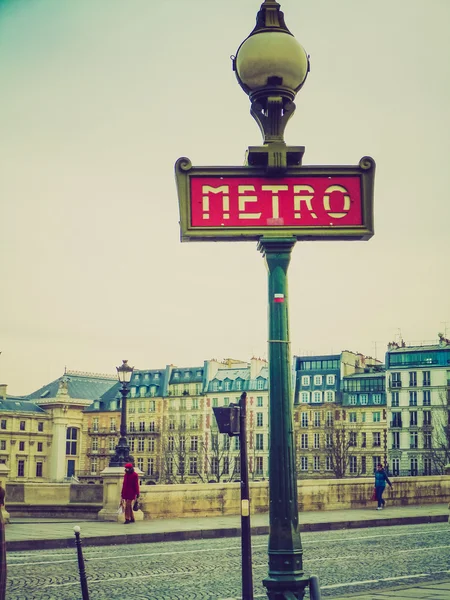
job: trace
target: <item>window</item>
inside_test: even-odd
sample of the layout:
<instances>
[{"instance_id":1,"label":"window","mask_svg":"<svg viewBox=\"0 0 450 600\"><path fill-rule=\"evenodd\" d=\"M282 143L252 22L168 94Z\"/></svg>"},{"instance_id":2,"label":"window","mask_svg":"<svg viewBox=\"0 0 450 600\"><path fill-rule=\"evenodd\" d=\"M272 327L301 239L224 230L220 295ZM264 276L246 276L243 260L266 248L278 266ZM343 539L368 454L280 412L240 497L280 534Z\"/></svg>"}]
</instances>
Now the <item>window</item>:
<instances>
[{"instance_id":1,"label":"window","mask_svg":"<svg viewBox=\"0 0 450 600\"><path fill-rule=\"evenodd\" d=\"M155 439L153 438L149 438L148 443L148 451L152 453L155 451Z\"/></svg>"},{"instance_id":2,"label":"window","mask_svg":"<svg viewBox=\"0 0 450 600\"><path fill-rule=\"evenodd\" d=\"M264 388L264 380L261 378L260 377L257 381L257 390L263 390Z\"/></svg>"},{"instance_id":3,"label":"window","mask_svg":"<svg viewBox=\"0 0 450 600\"><path fill-rule=\"evenodd\" d=\"M432 421L431 420L431 412L430 410L426 410L424 411L423 412L423 425L426 426L430 426Z\"/></svg>"},{"instance_id":4,"label":"window","mask_svg":"<svg viewBox=\"0 0 450 600\"><path fill-rule=\"evenodd\" d=\"M110 437L112 438L109 438L109 450L111 451L115 451L116 441L114 437Z\"/></svg>"},{"instance_id":5,"label":"window","mask_svg":"<svg viewBox=\"0 0 450 600\"><path fill-rule=\"evenodd\" d=\"M423 386L430 386L431 384L431 372L429 371L423 371Z\"/></svg>"},{"instance_id":6,"label":"window","mask_svg":"<svg viewBox=\"0 0 450 600\"><path fill-rule=\"evenodd\" d=\"M411 411L410 414L410 426L417 426L418 424L418 415L417 411Z\"/></svg>"},{"instance_id":7,"label":"window","mask_svg":"<svg viewBox=\"0 0 450 600\"><path fill-rule=\"evenodd\" d=\"M357 403L357 396L355 394L351 394L349 398L349 404L352 405L356 405Z\"/></svg>"},{"instance_id":8,"label":"window","mask_svg":"<svg viewBox=\"0 0 450 600\"><path fill-rule=\"evenodd\" d=\"M257 456L255 459L255 474L261 476L263 475L263 457Z\"/></svg>"},{"instance_id":9,"label":"window","mask_svg":"<svg viewBox=\"0 0 450 600\"><path fill-rule=\"evenodd\" d=\"M20 425L19 427L20 431L25 431L25 421L20 421Z\"/></svg>"},{"instance_id":10,"label":"window","mask_svg":"<svg viewBox=\"0 0 450 600\"><path fill-rule=\"evenodd\" d=\"M302 412L301 415L301 426L304 427L308 427L308 413L306 412Z\"/></svg>"},{"instance_id":11,"label":"window","mask_svg":"<svg viewBox=\"0 0 450 600\"><path fill-rule=\"evenodd\" d=\"M139 437L138 440L138 444L137 451L140 452L144 452L145 437Z\"/></svg>"},{"instance_id":12,"label":"window","mask_svg":"<svg viewBox=\"0 0 450 600\"><path fill-rule=\"evenodd\" d=\"M144 421L140 421L139 426L139 431L141 432L145 432L145 423Z\"/></svg>"},{"instance_id":13,"label":"window","mask_svg":"<svg viewBox=\"0 0 450 600\"><path fill-rule=\"evenodd\" d=\"M42 452L43 450L43 444L42 442L38 442L37 445L37 450L38 452Z\"/></svg>"},{"instance_id":14,"label":"window","mask_svg":"<svg viewBox=\"0 0 450 600\"><path fill-rule=\"evenodd\" d=\"M68 427L66 431L66 455L73 455L71 456L77 455L77 444L78 430L72 427Z\"/></svg>"},{"instance_id":15,"label":"window","mask_svg":"<svg viewBox=\"0 0 450 600\"><path fill-rule=\"evenodd\" d=\"M316 391L313 394L313 402L318 403L320 403L322 400L322 392Z\"/></svg>"},{"instance_id":16,"label":"window","mask_svg":"<svg viewBox=\"0 0 450 600\"><path fill-rule=\"evenodd\" d=\"M130 437L128 440L129 448L130 446L130 450L132 453L135 449L135 439L134 437Z\"/></svg>"},{"instance_id":17,"label":"window","mask_svg":"<svg viewBox=\"0 0 450 600\"><path fill-rule=\"evenodd\" d=\"M179 439L179 448L180 452L184 452L185 450L186 445L185 444L185 436L180 436Z\"/></svg>"},{"instance_id":18,"label":"window","mask_svg":"<svg viewBox=\"0 0 450 600\"><path fill-rule=\"evenodd\" d=\"M325 392L326 402L334 402L334 391L327 391Z\"/></svg>"},{"instance_id":19,"label":"window","mask_svg":"<svg viewBox=\"0 0 450 600\"><path fill-rule=\"evenodd\" d=\"M372 458L373 468L374 473L378 464L381 464L381 457L379 456L373 456Z\"/></svg>"},{"instance_id":20,"label":"window","mask_svg":"<svg viewBox=\"0 0 450 600\"><path fill-rule=\"evenodd\" d=\"M190 423L191 429L198 429L199 427L199 422L198 415L192 415L190 419Z\"/></svg>"},{"instance_id":21,"label":"window","mask_svg":"<svg viewBox=\"0 0 450 600\"><path fill-rule=\"evenodd\" d=\"M263 407L263 397L259 396L257 398L257 407Z\"/></svg>"},{"instance_id":22,"label":"window","mask_svg":"<svg viewBox=\"0 0 450 600\"><path fill-rule=\"evenodd\" d=\"M410 432L410 448L413 449L418 448L418 432L414 431L412 432Z\"/></svg>"},{"instance_id":23,"label":"window","mask_svg":"<svg viewBox=\"0 0 450 600\"><path fill-rule=\"evenodd\" d=\"M372 446L375 447L380 447L381 445L381 436L380 432L373 432L373 437Z\"/></svg>"},{"instance_id":24,"label":"window","mask_svg":"<svg viewBox=\"0 0 450 600\"><path fill-rule=\"evenodd\" d=\"M358 422L357 421L357 413L355 412L350 412L349 415L349 422L354 423Z\"/></svg>"},{"instance_id":25,"label":"window","mask_svg":"<svg viewBox=\"0 0 450 600\"><path fill-rule=\"evenodd\" d=\"M402 426L402 416L401 412L392 412L392 427L397 427L401 428Z\"/></svg>"},{"instance_id":26,"label":"window","mask_svg":"<svg viewBox=\"0 0 450 600\"><path fill-rule=\"evenodd\" d=\"M327 433L325 437L325 446L328 450L329 449L333 447L333 437L331 433Z\"/></svg>"},{"instance_id":27,"label":"window","mask_svg":"<svg viewBox=\"0 0 450 600\"><path fill-rule=\"evenodd\" d=\"M308 434L301 434L301 448L303 449L307 449L308 447Z\"/></svg>"},{"instance_id":28,"label":"window","mask_svg":"<svg viewBox=\"0 0 450 600\"><path fill-rule=\"evenodd\" d=\"M189 474L192 475L196 475L197 473L197 457L190 457L189 460Z\"/></svg>"},{"instance_id":29,"label":"window","mask_svg":"<svg viewBox=\"0 0 450 600\"><path fill-rule=\"evenodd\" d=\"M218 398L213 398L212 401L212 407L218 407Z\"/></svg>"},{"instance_id":30,"label":"window","mask_svg":"<svg viewBox=\"0 0 450 600\"><path fill-rule=\"evenodd\" d=\"M376 404L381 404L382 400L382 395L377 393L378 394L373 394L372 399L373 397L373 403ZM362 401L361 402L362 404Z\"/></svg>"},{"instance_id":31,"label":"window","mask_svg":"<svg viewBox=\"0 0 450 600\"><path fill-rule=\"evenodd\" d=\"M169 436L168 440L168 444L167 444L169 453L174 451L174 438L173 436Z\"/></svg>"},{"instance_id":32,"label":"window","mask_svg":"<svg viewBox=\"0 0 450 600\"><path fill-rule=\"evenodd\" d=\"M392 392L391 397L391 403L392 407L398 407L399 405L399 392Z\"/></svg>"},{"instance_id":33,"label":"window","mask_svg":"<svg viewBox=\"0 0 450 600\"><path fill-rule=\"evenodd\" d=\"M366 456L362 456L361 459L361 474L366 474Z\"/></svg>"},{"instance_id":34,"label":"window","mask_svg":"<svg viewBox=\"0 0 450 600\"><path fill-rule=\"evenodd\" d=\"M310 377L308 376L302 376L301 381L302 386L309 386L310 384Z\"/></svg>"},{"instance_id":35,"label":"window","mask_svg":"<svg viewBox=\"0 0 450 600\"><path fill-rule=\"evenodd\" d=\"M360 394L360 404L363 405L367 405L368 403L368 394Z\"/></svg>"},{"instance_id":36,"label":"window","mask_svg":"<svg viewBox=\"0 0 450 600\"><path fill-rule=\"evenodd\" d=\"M334 385L335 383L335 375L330 374L326 376L326 381L327 385Z\"/></svg>"},{"instance_id":37,"label":"window","mask_svg":"<svg viewBox=\"0 0 450 600\"><path fill-rule=\"evenodd\" d=\"M264 450L264 434L261 434L257 433L255 437L255 442L256 450Z\"/></svg>"},{"instance_id":38,"label":"window","mask_svg":"<svg viewBox=\"0 0 450 600\"><path fill-rule=\"evenodd\" d=\"M116 430L116 422L115 418L111 418L110 421L110 432L115 432Z\"/></svg>"},{"instance_id":39,"label":"window","mask_svg":"<svg viewBox=\"0 0 450 600\"><path fill-rule=\"evenodd\" d=\"M431 433L428 433L428 432L423 434L424 448L429 449L431 449L432 445L432 442Z\"/></svg>"},{"instance_id":40,"label":"window","mask_svg":"<svg viewBox=\"0 0 450 600\"><path fill-rule=\"evenodd\" d=\"M319 449L320 447L320 435L319 433L315 433L314 436L314 447L315 449Z\"/></svg>"},{"instance_id":41,"label":"window","mask_svg":"<svg viewBox=\"0 0 450 600\"><path fill-rule=\"evenodd\" d=\"M350 456L349 459L349 470L350 474L357 474L357 457L355 456Z\"/></svg>"},{"instance_id":42,"label":"window","mask_svg":"<svg viewBox=\"0 0 450 600\"><path fill-rule=\"evenodd\" d=\"M136 431L136 427L134 422L132 421L130 421L129 426L129 430L130 432L134 432Z\"/></svg>"},{"instance_id":43,"label":"window","mask_svg":"<svg viewBox=\"0 0 450 600\"><path fill-rule=\"evenodd\" d=\"M320 456L314 456L313 459L313 467L314 471L320 471Z\"/></svg>"},{"instance_id":44,"label":"window","mask_svg":"<svg viewBox=\"0 0 450 600\"><path fill-rule=\"evenodd\" d=\"M42 422L38 422L38 430L39 432L43 432L44 430L44 423Z\"/></svg>"},{"instance_id":45,"label":"window","mask_svg":"<svg viewBox=\"0 0 450 600\"><path fill-rule=\"evenodd\" d=\"M313 418L314 416L314 418L313 422L315 427L320 427L321 425L321 413L318 411L314 411Z\"/></svg>"},{"instance_id":46,"label":"window","mask_svg":"<svg viewBox=\"0 0 450 600\"><path fill-rule=\"evenodd\" d=\"M186 410L186 398L181 398L180 401L180 410Z\"/></svg>"},{"instance_id":47,"label":"window","mask_svg":"<svg viewBox=\"0 0 450 600\"><path fill-rule=\"evenodd\" d=\"M398 458L394 458L392 461L392 473L394 476L398 476L400 473L400 459Z\"/></svg>"},{"instance_id":48,"label":"window","mask_svg":"<svg viewBox=\"0 0 450 600\"><path fill-rule=\"evenodd\" d=\"M308 469L308 457L302 456L301 459L301 470L303 471L307 471Z\"/></svg>"},{"instance_id":49,"label":"window","mask_svg":"<svg viewBox=\"0 0 450 600\"><path fill-rule=\"evenodd\" d=\"M148 431L154 433L156 430L156 426L155 421L150 421Z\"/></svg>"},{"instance_id":50,"label":"window","mask_svg":"<svg viewBox=\"0 0 450 600\"><path fill-rule=\"evenodd\" d=\"M174 461L173 457L169 456L166 461L167 467L167 472L169 475L173 475L174 469Z\"/></svg>"},{"instance_id":51,"label":"window","mask_svg":"<svg viewBox=\"0 0 450 600\"><path fill-rule=\"evenodd\" d=\"M409 406L417 406L417 391L410 391L409 394Z\"/></svg>"},{"instance_id":52,"label":"window","mask_svg":"<svg viewBox=\"0 0 450 600\"><path fill-rule=\"evenodd\" d=\"M423 406L430 406L431 404L431 391L429 390L424 390L423 393Z\"/></svg>"},{"instance_id":53,"label":"window","mask_svg":"<svg viewBox=\"0 0 450 600\"><path fill-rule=\"evenodd\" d=\"M423 462L423 467L424 471L423 474L426 475L431 475L432 473L432 467L431 458L429 457L424 457Z\"/></svg>"},{"instance_id":54,"label":"window","mask_svg":"<svg viewBox=\"0 0 450 600\"><path fill-rule=\"evenodd\" d=\"M354 447L358 446L357 445L357 432L350 432L349 435L349 446Z\"/></svg>"},{"instance_id":55,"label":"window","mask_svg":"<svg viewBox=\"0 0 450 600\"><path fill-rule=\"evenodd\" d=\"M98 439L97 437L93 437L92 440L92 451L98 451Z\"/></svg>"},{"instance_id":56,"label":"window","mask_svg":"<svg viewBox=\"0 0 450 600\"><path fill-rule=\"evenodd\" d=\"M17 469L17 476L20 477L24 477L24 471L25 461L23 460L19 460L17 464L18 468Z\"/></svg>"},{"instance_id":57,"label":"window","mask_svg":"<svg viewBox=\"0 0 450 600\"><path fill-rule=\"evenodd\" d=\"M400 388L401 386L401 373L399 372L393 372L391 378L391 386L394 388Z\"/></svg>"},{"instance_id":58,"label":"window","mask_svg":"<svg viewBox=\"0 0 450 600\"><path fill-rule=\"evenodd\" d=\"M320 375L315 375L314 378L314 385L322 385L322 376Z\"/></svg>"},{"instance_id":59,"label":"window","mask_svg":"<svg viewBox=\"0 0 450 600\"><path fill-rule=\"evenodd\" d=\"M361 435L361 447L365 448L367 444L367 434L366 432L362 432Z\"/></svg>"},{"instance_id":60,"label":"window","mask_svg":"<svg viewBox=\"0 0 450 600\"><path fill-rule=\"evenodd\" d=\"M223 457L223 474L229 474L229 462L230 464L229 458L230 457L227 456Z\"/></svg>"},{"instance_id":61,"label":"window","mask_svg":"<svg viewBox=\"0 0 450 600\"><path fill-rule=\"evenodd\" d=\"M418 462L417 458L411 458L410 461L410 475L413 476L417 476L418 474Z\"/></svg>"},{"instance_id":62,"label":"window","mask_svg":"<svg viewBox=\"0 0 450 600\"><path fill-rule=\"evenodd\" d=\"M235 383L236 389L237 390L241 390L242 388L242 381L241 379L237 379Z\"/></svg>"},{"instance_id":63,"label":"window","mask_svg":"<svg viewBox=\"0 0 450 600\"><path fill-rule=\"evenodd\" d=\"M239 436L235 436L234 439L234 450L240 450L240 440Z\"/></svg>"},{"instance_id":64,"label":"window","mask_svg":"<svg viewBox=\"0 0 450 600\"><path fill-rule=\"evenodd\" d=\"M326 416L326 426L328 426L329 427L333 425L333 415L332 411L327 411Z\"/></svg>"},{"instance_id":65,"label":"window","mask_svg":"<svg viewBox=\"0 0 450 600\"><path fill-rule=\"evenodd\" d=\"M198 450L198 436L191 436L190 441L190 451L193 452L197 452Z\"/></svg>"},{"instance_id":66,"label":"window","mask_svg":"<svg viewBox=\"0 0 450 600\"><path fill-rule=\"evenodd\" d=\"M309 403L310 399L310 393L308 392L302 392L301 395L301 402L304 403Z\"/></svg>"},{"instance_id":67,"label":"window","mask_svg":"<svg viewBox=\"0 0 450 600\"><path fill-rule=\"evenodd\" d=\"M235 474L239 474L240 472L240 459L239 457L235 457L234 460L234 472Z\"/></svg>"},{"instance_id":68,"label":"window","mask_svg":"<svg viewBox=\"0 0 450 600\"><path fill-rule=\"evenodd\" d=\"M256 424L258 427L262 427L263 425L263 414L262 412L258 412L257 414L256 412Z\"/></svg>"},{"instance_id":69,"label":"window","mask_svg":"<svg viewBox=\"0 0 450 600\"><path fill-rule=\"evenodd\" d=\"M168 425L168 429L170 430L174 430L175 428L175 423L174 419L170 419Z\"/></svg>"},{"instance_id":70,"label":"window","mask_svg":"<svg viewBox=\"0 0 450 600\"><path fill-rule=\"evenodd\" d=\"M142 471L143 471L144 467L144 460L141 456L140 458L137 458L137 468Z\"/></svg>"},{"instance_id":71,"label":"window","mask_svg":"<svg viewBox=\"0 0 450 600\"><path fill-rule=\"evenodd\" d=\"M7 426L7 422L6 419L2 419L0 423L0 427L2 430L6 430Z\"/></svg>"},{"instance_id":72,"label":"window","mask_svg":"<svg viewBox=\"0 0 450 600\"><path fill-rule=\"evenodd\" d=\"M366 421L366 414L365 412L361 412L361 422L365 423Z\"/></svg>"},{"instance_id":73,"label":"window","mask_svg":"<svg viewBox=\"0 0 450 600\"><path fill-rule=\"evenodd\" d=\"M154 400L150 400L149 403L149 412L155 412L156 410L156 401Z\"/></svg>"},{"instance_id":74,"label":"window","mask_svg":"<svg viewBox=\"0 0 450 600\"><path fill-rule=\"evenodd\" d=\"M409 386L412 387L416 387L417 385L417 372L415 371L411 372L409 372Z\"/></svg>"},{"instance_id":75,"label":"window","mask_svg":"<svg viewBox=\"0 0 450 600\"><path fill-rule=\"evenodd\" d=\"M326 456L325 459L325 470L327 471L331 471L332 469L332 460L330 456Z\"/></svg>"},{"instance_id":76,"label":"window","mask_svg":"<svg viewBox=\"0 0 450 600\"><path fill-rule=\"evenodd\" d=\"M399 449L400 447L400 432L396 431L398 432L392 432L392 449Z\"/></svg>"},{"instance_id":77,"label":"window","mask_svg":"<svg viewBox=\"0 0 450 600\"><path fill-rule=\"evenodd\" d=\"M381 413L379 412L373 412L372 414L372 418L373 422L380 422L381 418Z\"/></svg>"},{"instance_id":78,"label":"window","mask_svg":"<svg viewBox=\"0 0 450 600\"><path fill-rule=\"evenodd\" d=\"M153 458L148 458L147 461L147 475L152 476L155 474L155 459Z\"/></svg>"},{"instance_id":79,"label":"window","mask_svg":"<svg viewBox=\"0 0 450 600\"><path fill-rule=\"evenodd\" d=\"M0 440L0 450L6 450L6 440Z\"/></svg>"},{"instance_id":80,"label":"window","mask_svg":"<svg viewBox=\"0 0 450 600\"><path fill-rule=\"evenodd\" d=\"M19 451L25 451L25 443L24 441L20 441L19 444Z\"/></svg>"}]
</instances>

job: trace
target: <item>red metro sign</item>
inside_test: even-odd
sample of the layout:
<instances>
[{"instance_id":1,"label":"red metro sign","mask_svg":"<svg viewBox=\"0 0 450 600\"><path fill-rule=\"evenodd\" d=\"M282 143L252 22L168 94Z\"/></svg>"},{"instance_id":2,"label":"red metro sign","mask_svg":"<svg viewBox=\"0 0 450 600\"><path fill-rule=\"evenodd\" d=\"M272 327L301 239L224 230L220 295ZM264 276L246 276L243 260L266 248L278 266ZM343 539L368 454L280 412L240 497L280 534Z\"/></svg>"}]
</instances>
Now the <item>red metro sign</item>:
<instances>
[{"instance_id":1,"label":"red metro sign","mask_svg":"<svg viewBox=\"0 0 450 600\"><path fill-rule=\"evenodd\" d=\"M179 159L176 164L176 170L180 207L181 241L246 240L256 240L263 236L287 236L310 240L325 239L369 239L373 234L373 186L375 163L371 158L364 157L358 166L322 167L303 166L290 168L283 177L268 177L264 170L253 167L193 167L188 159Z\"/></svg>"}]
</instances>

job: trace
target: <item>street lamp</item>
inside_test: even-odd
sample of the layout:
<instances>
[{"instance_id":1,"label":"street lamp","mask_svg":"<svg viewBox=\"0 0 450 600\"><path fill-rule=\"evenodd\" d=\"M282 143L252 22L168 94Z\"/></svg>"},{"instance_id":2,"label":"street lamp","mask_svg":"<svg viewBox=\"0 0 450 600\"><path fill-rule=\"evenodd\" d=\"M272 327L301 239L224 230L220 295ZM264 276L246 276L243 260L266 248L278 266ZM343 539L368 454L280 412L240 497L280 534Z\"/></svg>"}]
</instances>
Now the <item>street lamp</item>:
<instances>
[{"instance_id":1,"label":"street lamp","mask_svg":"<svg viewBox=\"0 0 450 600\"><path fill-rule=\"evenodd\" d=\"M265 0L258 12L256 26L247 38L241 44L233 60L233 66L238 82L250 99L251 103L251 113L257 122L263 136L264 147L249 147L247 159L249 165L263 165L273 174L285 171L288 165L300 165L305 147L287 147L284 141L284 130L295 109L294 101L296 94L302 87L309 71L309 59L305 51L285 25L284 16L280 9L280 5L274 0Z\"/></svg>"},{"instance_id":2,"label":"street lamp","mask_svg":"<svg viewBox=\"0 0 450 600\"><path fill-rule=\"evenodd\" d=\"M268 552L269 556L269 569L267 578L263 582L270 600L299 599L304 597L306 586L310 587L311 597L318 598L317 581L306 576L303 570L303 555L299 526L293 426L288 312L287 271L296 237L263 237L259 239L258 248L263 254L268 268L269 316L269 368L270 436L269 459L270 528ZM281 176L290 165L301 165L304 147L287 147L284 140L284 130L295 109L294 101L296 94L305 82L309 69L308 55L286 27L280 5L274 0L265 0L258 11L256 26L239 48L233 60L233 67L239 83L251 100L251 113L259 125L263 138L263 146L248 148L247 161L249 166L263 166L269 176Z\"/></svg>"},{"instance_id":3,"label":"street lamp","mask_svg":"<svg viewBox=\"0 0 450 600\"><path fill-rule=\"evenodd\" d=\"M123 467L128 462L130 462L129 448L126 437L126 402L128 391L128 385L131 379L134 368L129 366L127 360L123 360L122 366L116 368L119 382L122 384L120 391L122 396L121 411L120 434L118 445L116 447L114 456L111 458L109 466L114 467L118 466Z\"/></svg>"}]
</instances>

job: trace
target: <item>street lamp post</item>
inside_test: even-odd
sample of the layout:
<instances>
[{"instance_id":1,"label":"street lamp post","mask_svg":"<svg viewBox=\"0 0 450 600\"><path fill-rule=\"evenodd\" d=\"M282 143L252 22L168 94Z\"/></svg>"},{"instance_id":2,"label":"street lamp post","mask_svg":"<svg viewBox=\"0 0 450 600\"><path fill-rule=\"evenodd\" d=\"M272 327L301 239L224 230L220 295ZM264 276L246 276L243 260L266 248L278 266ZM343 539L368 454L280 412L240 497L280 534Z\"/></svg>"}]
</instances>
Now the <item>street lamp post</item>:
<instances>
[{"instance_id":1,"label":"street lamp post","mask_svg":"<svg viewBox=\"0 0 450 600\"><path fill-rule=\"evenodd\" d=\"M288 311L287 272L292 250L296 241L295 237L263 237L258 242L258 248L264 256L268 270L268 330L270 429L269 466L270 522L269 545L269 571L264 583L270 600L302 599L310 580L303 571L303 555L299 527L293 427ZM263 146L248 148L247 159L248 165L264 165L268 175L279 176L291 165L301 165L304 147L288 147L284 140L284 129L295 108L293 100L305 81L309 68L309 61L305 51L288 30L278 3L274 0L265 0L258 13L256 26L247 39L242 43L233 59L233 67L240 85L249 96L251 103L251 113L259 125L263 138Z\"/></svg>"},{"instance_id":2,"label":"street lamp post","mask_svg":"<svg viewBox=\"0 0 450 600\"><path fill-rule=\"evenodd\" d=\"M116 447L114 456L111 458L109 466L112 467L123 466L130 461L129 447L127 443L126 432L126 403L128 392L128 385L131 379L134 368L129 366L127 360L123 360L122 366L116 368L119 381L122 385L120 391L122 396L121 409L120 436L118 444Z\"/></svg>"}]
</instances>

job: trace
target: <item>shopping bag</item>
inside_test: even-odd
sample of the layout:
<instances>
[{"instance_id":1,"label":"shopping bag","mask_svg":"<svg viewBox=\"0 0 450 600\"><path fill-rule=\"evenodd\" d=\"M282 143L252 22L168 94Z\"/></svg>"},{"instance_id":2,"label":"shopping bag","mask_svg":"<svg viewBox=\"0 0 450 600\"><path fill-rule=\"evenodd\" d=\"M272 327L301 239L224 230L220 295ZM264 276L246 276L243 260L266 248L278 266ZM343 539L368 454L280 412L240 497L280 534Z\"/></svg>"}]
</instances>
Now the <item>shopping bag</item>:
<instances>
[{"instance_id":1,"label":"shopping bag","mask_svg":"<svg viewBox=\"0 0 450 600\"><path fill-rule=\"evenodd\" d=\"M377 500L376 489L374 486L373 491L370 501L371 499L371 501L375 501Z\"/></svg>"},{"instance_id":2,"label":"shopping bag","mask_svg":"<svg viewBox=\"0 0 450 600\"><path fill-rule=\"evenodd\" d=\"M133 511L138 511L140 507L139 504L138 500L136 499L133 504Z\"/></svg>"},{"instance_id":3,"label":"shopping bag","mask_svg":"<svg viewBox=\"0 0 450 600\"><path fill-rule=\"evenodd\" d=\"M117 514L119 515L123 513L124 511L122 502L120 502L117 510Z\"/></svg>"}]
</instances>

